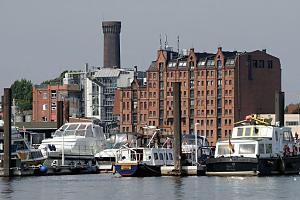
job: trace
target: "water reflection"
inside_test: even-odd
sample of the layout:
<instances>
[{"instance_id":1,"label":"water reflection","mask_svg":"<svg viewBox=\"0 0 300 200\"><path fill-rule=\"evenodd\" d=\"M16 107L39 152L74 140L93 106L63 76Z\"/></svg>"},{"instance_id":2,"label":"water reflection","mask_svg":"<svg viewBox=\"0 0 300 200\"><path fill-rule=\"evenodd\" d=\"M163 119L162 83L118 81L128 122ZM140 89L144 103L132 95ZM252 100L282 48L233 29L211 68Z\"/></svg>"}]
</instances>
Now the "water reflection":
<instances>
[{"instance_id":1,"label":"water reflection","mask_svg":"<svg viewBox=\"0 0 300 200\"><path fill-rule=\"evenodd\" d=\"M174 182L174 195L176 199L176 200L180 200L184 199L184 194L183 185L182 181L183 183L183 177L170 177L173 178Z\"/></svg>"},{"instance_id":2,"label":"water reflection","mask_svg":"<svg viewBox=\"0 0 300 200\"><path fill-rule=\"evenodd\" d=\"M5 177L1 177L0 180L0 193L1 191L0 199L12 199L12 195L14 192L14 191L11 184L12 178Z\"/></svg>"},{"instance_id":3,"label":"water reflection","mask_svg":"<svg viewBox=\"0 0 300 200\"><path fill-rule=\"evenodd\" d=\"M117 178L111 175L79 175L75 176L66 176L16 177L12 179L6 178L0 178L0 200L15 199L38 199L42 200L51 199L73 200L90 199L109 199L152 200L156 199L173 200L199 199L214 200L229 200L277 199L281 199L285 198L292 199L299 195L298 193L300 186L300 176L286 176L264 177L158 177L136 178Z\"/></svg>"}]
</instances>

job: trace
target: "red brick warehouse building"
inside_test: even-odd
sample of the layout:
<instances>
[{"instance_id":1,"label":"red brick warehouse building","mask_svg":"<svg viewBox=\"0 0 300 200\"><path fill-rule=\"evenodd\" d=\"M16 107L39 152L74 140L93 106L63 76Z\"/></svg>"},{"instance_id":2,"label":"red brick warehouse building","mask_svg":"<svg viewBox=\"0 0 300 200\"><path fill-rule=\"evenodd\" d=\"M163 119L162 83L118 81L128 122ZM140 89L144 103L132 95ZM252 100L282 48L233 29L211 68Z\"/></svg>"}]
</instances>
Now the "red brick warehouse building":
<instances>
[{"instance_id":1,"label":"red brick warehouse building","mask_svg":"<svg viewBox=\"0 0 300 200\"><path fill-rule=\"evenodd\" d=\"M79 85L70 85L64 84L66 85L37 85L33 86L33 121L38 122L57 122L57 101L69 101L69 114L75 116L80 114L81 104L81 91Z\"/></svg>"},{"instance_id":2,"label":"red brick warehouse building","mask_svg":"<svg viewBox=\"0 0 300 200\"><path fill-rule=\"evenodd\" d=\"M192 49L184 55L167 49L162 49L158 50L157 58L152 63L147 71L147 85L141 85L137 80L132 83L131 87L117 90L115 112L119 116L120 124L120 131L127 132L141 132L142 127L146 125L152 125L163 129L168 132L173 132L173 82L181 82L181 114L182 120L181 125L183 134L192 134L196 130L199 135L206 136L210 144L214 144L220 139L228 138L234 125L234 122L243 119L247 115L254 113L275 113L275 92L281 90L281 67L279 59L266 53L266 50L258 50L251 52L232 52L224 51L219 47L216 53L197 53Z\"/></svg>"}]
</instances>

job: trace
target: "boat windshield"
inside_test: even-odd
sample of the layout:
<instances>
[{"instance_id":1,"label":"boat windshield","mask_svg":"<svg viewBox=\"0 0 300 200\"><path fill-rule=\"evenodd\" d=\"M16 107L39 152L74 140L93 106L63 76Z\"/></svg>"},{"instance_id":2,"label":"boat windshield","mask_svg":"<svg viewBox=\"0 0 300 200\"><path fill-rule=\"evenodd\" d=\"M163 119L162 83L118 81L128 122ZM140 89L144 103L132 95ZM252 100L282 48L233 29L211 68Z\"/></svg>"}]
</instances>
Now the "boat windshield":
<instances>
[{"instance_id":1,"label":"boat windshield","mask_svg":"<svg viewBox=\"0 0 300 200\"><path fill-rule=\"evenodd\" d=\"M59 137L63 136L61 135L68 136L82 136L93 137L92 126L93 125L87 124L66 124L63 126L55 132L54 136Z\"/></svg>"},{"instance_id":2,"label":"boat windshield","mask_svg":"<svg viewBox=\"0 0 300 200\"><path fill-rule=\"evenodd\" d=\"M255 144L240 144L239 147L239 154L255 154Z\"/></svg>"},{"instance_id":3,"label":"boat windshield","mask_svg":"<svg viewBox=\"0 0 300 200\"><path fill-rule=\"evenodd\" d=\"M84 124L81 124L78 128L75 133L76 136L90 136L92 134L91 125L88 125L88 126Z\"/></svg>"},{"instance_id":4,"label":"boat windshield","mask_svg":"<svg viewBox=\"0 0 300 200\"><path fill-rule=\"evenodd\" d=\"M80 124L70 124L67 128L64 133L65 136L68 136L75 135L75 131L79 125Z\"/></svg>"},{"instance_id":5,"label":"boat windshield","mask_svg":"<svg viewBox=\"0 0 300 200\"><path fill-rule=\"evenodd\" d=\"M223 155L230 154L230 152L231 154L230 149L228 144L224 144L222 145L218 145L218 153L219 155Z\"/></svg>"},{"instance_id":6,"label":"boat windshield","mask_svg":"<svg viewBox=\"0 0 300 200\"><path fill-rule=\"evenodd\" d=\"M11 151L13 152L25 150L28 150L28 146L26 145L24 141L14 141L11 147Z\"/></svg>"},{"instance_id":7,"label":"boat windshield","mask_svg":"<svg viewBox=\"0 0 300 200\"><path fill-rule=\"evenodd\" d=\"M63 126L55 131L54 136L61 137L64 131L68 126L69 125L63 125Z\"/></svg>"}]
</instances>

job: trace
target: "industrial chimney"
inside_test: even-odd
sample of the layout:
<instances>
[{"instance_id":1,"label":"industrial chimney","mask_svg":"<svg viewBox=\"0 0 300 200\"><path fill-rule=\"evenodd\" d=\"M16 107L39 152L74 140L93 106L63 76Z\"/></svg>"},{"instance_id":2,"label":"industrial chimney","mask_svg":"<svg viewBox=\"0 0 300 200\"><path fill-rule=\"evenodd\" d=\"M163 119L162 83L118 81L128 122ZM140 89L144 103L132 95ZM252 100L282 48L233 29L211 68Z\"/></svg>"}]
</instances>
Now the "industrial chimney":
<instances>
[{"instance_id":1,"label":"industrial chimney","mask_svg":"<svg viewBox=\"0 0 300 200\"><path fill-rule=\"evenodd\" d=\"M102 24L103 31L104 37L104 54L103 61L104 59L103 67L106 68L120 68L120 42L121 22L119 21L103 21Z\"/></svg>"}]
</instances>

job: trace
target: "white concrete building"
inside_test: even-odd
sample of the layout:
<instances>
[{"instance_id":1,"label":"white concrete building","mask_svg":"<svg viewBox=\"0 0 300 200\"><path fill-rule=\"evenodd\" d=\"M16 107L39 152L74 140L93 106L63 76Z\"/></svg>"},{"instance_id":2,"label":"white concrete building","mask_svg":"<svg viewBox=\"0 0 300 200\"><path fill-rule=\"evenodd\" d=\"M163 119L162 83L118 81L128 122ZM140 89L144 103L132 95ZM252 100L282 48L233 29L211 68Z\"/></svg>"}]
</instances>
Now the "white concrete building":
<instances>
[{"instance_id":1,"label":"white concrete building","mask_svg":"<svg viewBox=\"0 0 300 200\"><path fill-rule=\"evenodd\" d=\"M296 132L300 138L300 114L285 114L284 117L284 125L291 128L293 135L295 136ZM260 114L261 117L268 118L272 118L272 125L275 125L275 114Z\"/></svg>"},{"instance_id":2,"label":"white concrete building","mask_svg":"<svg viewBox=\"0 0 300 200\"><path fill-rule=\"evenodd\" d=\"M99 119L104 125L108 129L115 124L116 126L117 118L113 114L113 110L115 94L116 88L129 87L134 79L135 71L134 69L103 68L88 67L87 63L84 71L72 72L65 73L64 84L79 84L82 92L82 98L81 102L82 108L82 112L81 117L94 118ZM145 72L137 72L137 77L144 81L145 76Z\"/></svg>"},{"instance_id":3,"label":"white concrete building","mask_svg":"<svg viewBox=\"0 0 300 200\"><path fill-rule=\"evenodd\" d=\"M134 78L134 69L120 69L106 68L102 68L95 71L88 72L87 74L85 94L86 97L85 104L86 117L98 118L101 122L112 122L117 120L113 115L113 111L115 92L116 88L129 87L132 82Z\"/></svg>"}]
</instances>

